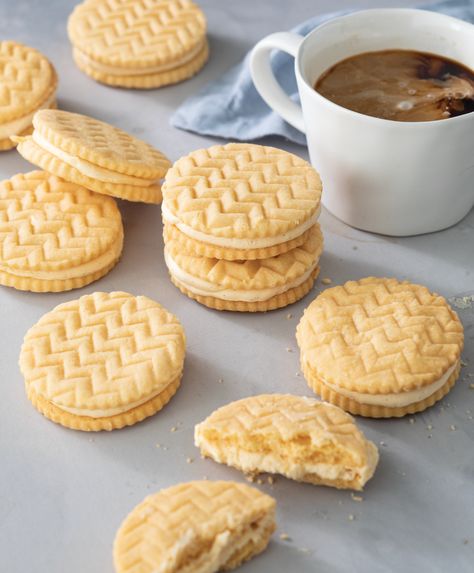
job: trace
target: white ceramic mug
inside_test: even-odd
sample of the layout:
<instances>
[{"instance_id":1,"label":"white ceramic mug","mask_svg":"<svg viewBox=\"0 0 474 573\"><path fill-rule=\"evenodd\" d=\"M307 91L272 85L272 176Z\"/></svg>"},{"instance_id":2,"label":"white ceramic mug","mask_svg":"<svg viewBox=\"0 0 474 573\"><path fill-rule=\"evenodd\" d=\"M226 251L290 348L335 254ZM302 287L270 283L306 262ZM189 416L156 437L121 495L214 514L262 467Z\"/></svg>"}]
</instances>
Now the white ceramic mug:
<instances>
[{"instance_id":1,"label":"white ceramic mug","mask_svg":"<svg viewBox=\"0 0 474 573\"><path fill-rule=\"evenodd\" d=\"M358 12L336 18L320 26L304 38L294 33L275 33L261 40L254 48L250 63L253 82L264 100L289 123L306 134L311 161L321 174L324 189L323 203L327 209L343 221L357 228L393 236L404 236L441 230L456 223L466 215L474 205L474 113L442 120L426 122L399 122L371 117L348 110L328 100L315 91L313 86L322 73L339 61L362 52L390 49L404 49L435 53L457 61L473 70L474 66L474 25L430 11L403 9L379 9ZM289 99L275 79L270 64L270 51L280 49L295 57L295 71L301 103L301 107Z\"/></svg>"}]
</instances>

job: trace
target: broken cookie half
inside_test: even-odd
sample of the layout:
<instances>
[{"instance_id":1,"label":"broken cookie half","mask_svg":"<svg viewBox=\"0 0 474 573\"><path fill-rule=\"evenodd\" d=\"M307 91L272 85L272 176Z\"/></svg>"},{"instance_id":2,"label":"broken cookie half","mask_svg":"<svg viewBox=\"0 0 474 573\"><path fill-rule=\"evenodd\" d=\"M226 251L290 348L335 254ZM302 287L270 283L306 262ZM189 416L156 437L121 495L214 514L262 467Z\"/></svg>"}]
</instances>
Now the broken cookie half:
<instances>
[{"instance_id":1,"label":"broken cookie half","mask_svg":"<svg viewBox=\"0 0 474 573\"><path fill-rule=\"evenodd\" d=\"M310 398L277 394L267 394L254 396L230 403L218 409L195 428L195 443L203 456L236 468L248 474L267 472L281 474L294 480L330 486L342 489L362 490L366 482L373 476L378 460L378 450L374 443L367 440L350 415L333 405Z\"/></svg>"}]
</instances>

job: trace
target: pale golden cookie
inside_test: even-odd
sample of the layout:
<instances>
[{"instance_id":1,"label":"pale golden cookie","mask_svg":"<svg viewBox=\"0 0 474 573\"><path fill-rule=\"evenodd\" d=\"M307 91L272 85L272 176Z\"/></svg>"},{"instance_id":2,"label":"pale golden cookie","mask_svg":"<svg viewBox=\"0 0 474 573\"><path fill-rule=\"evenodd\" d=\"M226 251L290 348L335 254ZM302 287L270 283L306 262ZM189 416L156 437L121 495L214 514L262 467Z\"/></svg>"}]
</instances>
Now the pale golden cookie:
<instances>
[{"instance_id":1,"label":"pale golden cookie","mask_svg":"<svg viewBox=\"0 0 474 573\"><path fill-rule=\"evenodd\" d=\"M231 143L198 150L178 160L167 173L163 187L163 221L174 226L192 242L200 243L193 248L187 247L190 252L204 253L201 243L205 243L206 252L215 257L231 259L237 256L247 259L279 254L288 250L288 244L302 235L315 223L319 213L321 190L321 182L318 174L307 162L285 151L260 145Z\"/></svg>"},{"instance_id":2,"label":"pale golden cookie","mask_svg":"<svg viewBox=\"0 0 474 573\"><path fill-rule=\"evenodd\" d=\"M263 311L278 308L296 301L309 291L319 270L318 263L323 248L323 240L319 225L315 224L304 244L288 252L271 258L246 261L231 261L194 256L182 252L180 243L172 240L165 242L165 261L174 284L187 295L210 307L228 310L251 311Z\"/></svg>"},{"instance_id":3,"label":"pale golden cookie","mask_svg":"<svg viewBox=\"0 0 474 573\"><path fill-rule=\"evenodd\" d=\"M158 180L163 177L170 163L163 154L148 144L111 125L86 116L62 111L44 110L35 114L33 121L34 129L31 137L19 138L18 151L28 160L65 179L85 186L97 192L130 200L157 203L161 201L161 186Z\"/></svg>"},{"instance_id":4,"label":"pale golden cookie","mask_svg":"<svg viewBox=\"0 0 474 573\"><path fill-rule=\"evenodd\" d=\"M25 379L27 395L38 410L51 420L70 428L87 431L110 430L133 424L155 413L167 403L177 390L182 374L185 350L185 337L183 329L177 318L151 299L122 292L103 293L97 292L60 305L45 315L27 332L20 354L20 368Z\"/></svg>"},{"instance_id":5,"label":"pale golden cookie","mask_svg":"<svg viewBox=\"0 0 474 573\"><path fill-rule=\"evenodd\" d=\"M352 417L336 406L305 397L276 394L269 394L249 397L226 405L213 412L207 419L195 427L195 443L203 456L212 458L216 462L227 464L249 474L256 474L264 472L277 473L298 481L331 486L342 489L361 490L374 473L378 460L378 452L375 444L367 440L357 427Z\"/></svg>"},{"instance_id":6,"label":"pale golden cookie","mask_svg":"<svg viewBox=\"0 0 474 573\"><path fill-rule=\"evenodd\" d=\"M189 0L86 0L75 8L68 21L68 35L74 47L74 59L80 68L95 79L108 84L126 87L145 88L159 87L191 77L207 60L206 19L199 7Z\"/></svg>"},{"instance_id":7,"label":"pale golden cookie","mask_svg":"<svg viewBox=\"0 0 474 573\"><path fill-rule=\"evenodd\" d=\"M265 549L275 528L275 500L250 486L234 482L205 480L179 484L149 496L133 509L123 522L117 533L114 544L114 565L117 573L213 573L234 568L261 552Z\"/></svg>"},{"instance_id":8,"label":"pale golden cookie","mask_svg":"<svg viewBox=\"0 0 474 573\"><path fill-rule=\"evenodd\" d=\"M308 306L297 328L297 339L301 354L301 363L309 385L326 399L356 414L377 417L400 416L422 410L441 398L451 387L458 375L464 336L461 322L444 298L429 291L426 287L395 279L370 277L325 290Z\"/></svg>"},{"instance_id":9,"label":"pale golden cookie","mask_svg":"<svg viewBox=\"0 0 474 573\"><path fill-rule=\"evenodd\" d=\"M13 148L16 144L11 140L10 136L30 134L33 115L37 110L54 106L55 93L57 88L57 77L54 67L45 56L36 50L25 45L11 41L0 41L0 150L7 150Z\"/></svg>"},{"instance_id":10,"label":"pale golden cookie","mask_svg":"<svg viewBox=\"0 0 474 573\"><path fill-rule=\"evenodd\" d=\"M0 283L20 289L39 292L67 290L84 286L106 274L118 261L123 247L123 230L121 216L114 200L94 193L82 187L65 181L43 171L34 171L24 174L19 174L0 183Z\"/></svg>"}]
</instances>

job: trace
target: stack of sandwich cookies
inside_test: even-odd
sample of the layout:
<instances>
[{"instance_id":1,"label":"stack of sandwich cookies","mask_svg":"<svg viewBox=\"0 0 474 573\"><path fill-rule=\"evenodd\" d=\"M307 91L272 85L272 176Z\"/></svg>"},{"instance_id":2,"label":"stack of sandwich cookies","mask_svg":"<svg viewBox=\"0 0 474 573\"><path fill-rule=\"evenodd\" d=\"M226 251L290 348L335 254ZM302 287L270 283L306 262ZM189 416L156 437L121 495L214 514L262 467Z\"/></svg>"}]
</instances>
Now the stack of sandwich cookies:
<instances>
[{"instance_id":1,"label":"stack of sandwich cookies","mask_svg":"<svg viewBox=\"0 0 474 573\"><path fill-rule=\"evenodd\" d=\"M69 428L86 431L111 430L134 424L156 413L168 402L178 389L182 375L185 352L185 335L179 320L156 302L146 297L120 292L105 293L97 292L58 306L41 318L26 334L20 355L20 369L25 379L27 395L37 409L49 419Z\"/></svg>"},{"instance_id":2,"label":"stack of sandwich cookies","mask_svg":"<svg viewBox=\"0 0 474 573\"><path fill-rule=\"evenodd\" d=\"M196 151L178 160L168 172L163 185L163 202L162 209L164 225L165 258L173 283L189 296L208 306L222 310L263 311L285 306L301 298L310 290L319 271L318 263L322 248L322 236L317 221L320 206L321 184L318 174L307 162L287 152L273 148L248 144L226 144Z\"/></svg>"},{"instance_id":3,"label":"stack of sandwich cookies","mask_svg":"<svg viewBox=\"0 0 474 573\"><path fill-rule=\"evenodd\" d=\"M377 446L365 438L350 415L335 406L309 398L289 395L271 394L254 396L233 402L218 409L195 428L195 443L202 455L220 463L224 463L252 475L264 472L281 474L294 480L344 489L361 490L374 473L378 460Z\"/></svg>"},{"instance_id":4,"label":"stack of sandwich cookies","mask_svg":"<svg viewBox=\"0 0 474 573\"><path fill-rule=\"evenodd\" d=\"M459 376L464 336L461 322L444 298L429 291L426 287L394 279L370 277L326 290L313 301L306 310L297 328L297 339L301 354L302 369L311 388L323 398L354 414L372 417L398 417L424 410L447 394Z\"/></svg>"},{"instance_id":5,"label":"stack of sandwich cookies","mask_svg":"<svg viewBox=\"0 0 474 573\"><path fill-rule=\"evenodd\" d=\"M231 570L260 553L265 549L275 528L275 499L246 484L224 481L209 481L205 480L178 484L149 496L133 509L119 528L114 543L114 564L117 573L212 573Z\"/></svg>"},{"instance_id":6,"label":"stack of sandwich cookies","mask_svg":"<svg viewBox=\"0 0 474 573\"><path fill-rule=\"evenodd\" d=\"M56 106L57 75L51 62L42 54L33 48L11 41L0 41L0 150L7 150L15 147L15 143L10 137L18 135L26 135L32 132L32 120L35 112L44 108L52 108Z\"/></svg>"},{"instance_id":7,"label":"stack of sandwich cookies","mask_svg":"<svg viewBox=\"0 0 474 573\"><path fill-rule=\"evenodd\" d=\"M96 194L78 185L70 183L42 171L34 171L24 174L20 174L0 183L0 284L18 289L39 292L58 292L83 287L108 273L120 259L123 243L123 230L121 216L116 204L112 198Z\"/></svg>"},{"instance_id":8,"label":"stack of sandwich cookies","mask_svg":"<svg viewBox=\"0 0 474 573\"><path fill-rule=\"evenodd\" d=\"M66 180L83 186L96 192L132 201L151 203L160 203L162 198L160 181L164 176L170 164L167 158L159 151L148 144L111 125L83 115L57 110L44 110L37 113L33 119L34 130L32 135L24 138L17 138L19 151L27 160L49 172Z\"/></svg>"},{"instance_id":9,"label":"stack of sandwich cookies","mask_svg":"<svg viewBox=\"0 0 474 573\"><path fill-rule=\"evenodd\" d=\"M209 51L206 36L206 19L199 7L189 0L86 0L75 8L68 21L68 32L73 48L73 57L78 67L95 80L113 86L148 89L176 83L192 76L200 70L207 60Z\"/></svg>"}]
</instances>

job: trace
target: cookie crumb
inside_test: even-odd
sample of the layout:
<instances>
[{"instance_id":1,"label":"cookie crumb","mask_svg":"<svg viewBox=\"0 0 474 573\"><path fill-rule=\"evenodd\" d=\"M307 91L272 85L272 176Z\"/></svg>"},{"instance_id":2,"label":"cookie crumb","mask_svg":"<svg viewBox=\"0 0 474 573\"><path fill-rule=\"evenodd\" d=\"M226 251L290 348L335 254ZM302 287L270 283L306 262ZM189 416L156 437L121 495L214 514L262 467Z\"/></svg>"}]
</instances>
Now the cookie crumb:
<instances>
[{"instance_id":1,"label":"cookie crumb","mask_svg":"<svg viewBox=\"0 0 474 573\"><path fill-rule=\"evenodd\" d=\"M301 373L300 372L296 372L295 376L298 377L302 376L301 375ZM474 383L472 386L474 387Z\"/></svg>"},{"instance_id":2,"label":"cookie crumb","mask_svg":"<svg viewBox=\"0 0 474 573\"><path fill-rule=\"evenodd\" d=\"M383 441L381 441L379 442L380 446L385 447L386 445L387 444Z\"/></svg>"},{"instance_id":3,"label":"cookie crumb","mask_svg":"<svg viewBox=\"0 0 474 573\"><path fill-rule=\"evenodd\" d=\"M469 389L473 390L474 388L474 383L470 383L472 384L469 384Z\"/></svg>"},{"instance_id":4,"label":"cookie crumb","mask_svg":"<svg viewBox=\"0 0 474 573\"><path fill-rule=\"evenodd\" d=\"M194 462L194 459L192 457L188 457L187 459L186 457L186 463L190 464Z\"/></svg>"},{"instance_id":5,"label":"cookie crumb","mask_svg":"<svg viewBox=\"0 0 474 573\"><path fill-rule=\"evenodd\" d=\"M291 540L290 536L286 533L281 533L279 536L281 540L287 541L291 541Z\"/></svg>"},{"instance_id":6,"label":"cookie crumb","mask_svg":"<svg viewBox=\"0 0 474 573\"><path fill-rule=\"evenodd\" d=\"M413 425L415 423L415 419L414 418L410 418L409 421L409 423Z\"/></svg>"},{"instance_id":7,"label":"cookie crumb","mask_svg":"<svg viewBox=\"0 0 474 573\"><path fill-rule=\"evenodd\" d=\"M430 424L428 424L426 428L429 430L432 430L433 428L434 427Z\"/></svg>"},{"instance_id":8,"label":"cookie crumb","mask_svg":"<svg viewBox=\"0 0 474 573\"><path fill-rule=\"evenodd\" d=\"M293 317L292 313L288 313L286 316L286 319L289 320L293 318Z\"/></svg>"},{"instance_id":9,"label":"cookie crumb","mask_svg":"<svg viewBox=\"0 0 474 573\"><path fill-rule=\"evenodd\" d=\"M465 361L461 359L460 361L461 367L465 367L468 366L468 363Z\"/></svg>"},{"instance_id":10,"label":"cookie crumb","mask_svg":"<svg viewBox=\"0 0 474 573\"><path fill-rule=\"evenodd\" d=\"M160 443L156 443L155 447L159 449L160 448L162 447Z\"/></svg>"},{"instance_id":11,"label":"cookie crumb","mask_svg":"<svg viewBox=\"0 0 474 573\"><path fill-rule=\"evenodd\" d=\"M300 547L302 548L298 548L299 551L303 553L308 553L310 552L308 548L304 547Z\"/></svg>"},{"instance_id":12,"label":"cookie crumb","mask_svg":"<svg viewBox=\"0 0 474 573\"><path fill-rule=\"evenodd\" d=\"M258 485L263 485L264 482L263 481L261 478L259 478L256 480Z\"/></svg>"},{"instance_id":13,"label":"cookie crumb","mask_svg":"<svg viewBox=\"0 0 474 573\"><path fill-rule=\"evenodd\" d=\"M267 479L269 485L273 485L275 482L275 478L272 476L268 476Z\"/></svg>"},{"instance_id":14,"label":"cookie crumb","mask_svg":"<svg viewBox=\"0 0 474 573\"><path fill-rule=\"evenodd\" d=\"M355 515L353 514L349 514L348 516L348 520L350 521L354 521L355 519Z\"/></svg>"},{"instance_id":15,"label":"cookie crumb","mask_svg":"<svg viewBox=\"0 0 474 573\"><path fill-rule=\"evenodd\" d=\"M170 432L174 432L173 433L177 431L178 430L177 426L173 426L170 430Z\"/></svg>"},{"instance_id":16,"label":"cookie crumb","mask_svg":"<svg viewBox=\"0 0 474 573\"><path fill-rule=\"evenodd\" d=\"M327 277L325 277L321 279L322 284L327 285L328 285L332 284L332 280L329 278Z\"/></svg>"},{"instance_id":17,"label":"cookie crumb","mask_svg":"<svg viewBox=\"0 0 474 573\"><path fill-rule=\"evenodd\" d=\"M250 475L246 475L245 478L248 482L253 483L255 482L255 476L252 474L248 474Z\"/></svg>"},{"instance_id":18,"label":"cookie crumb","mask_svg":"<svg viewBox=\"0 0 474 573\"><path fill-rule=\"evenodd\" d=\"M469 539L463 539L463 544L466 545L469 543Z\"/></svg>"},{"instance_id":19,"label":"cookie crumb","mask_svg":"<svg viewBox=\"0 0 474 573\"><path fill-rule=\"evenodd\" d=\"M292 348L288 347L287 346L286 350L289 354L290 353L294 352Z\"/></svg>"},{"instance_id":20,"label":"cookie crumb","mask_svg":"<svg viewBox=\"0 0 474 573\"><path fill-rule=\"evenodd\" d=\"M351 491L351 496L352 500L358 502L362 502L364 498L362 496L356 495L352 492Z\"/></svg>"},{"instance_id":21,"label":"cookie crumb","mask_svg":"<svg viewBox=\"0 0 474 573\"><path fill-rule=\"evenodd\" d=\"M450 424L450 431L456 431L457 428L456 427L453 423L451 426Z\"/></svg>"}]
</instances>

